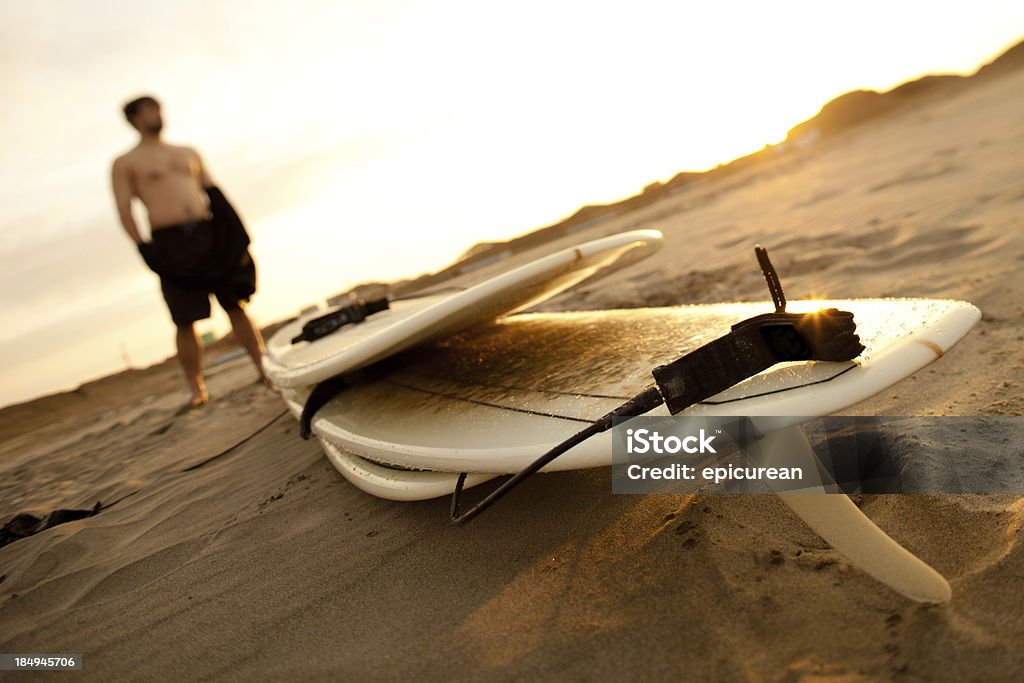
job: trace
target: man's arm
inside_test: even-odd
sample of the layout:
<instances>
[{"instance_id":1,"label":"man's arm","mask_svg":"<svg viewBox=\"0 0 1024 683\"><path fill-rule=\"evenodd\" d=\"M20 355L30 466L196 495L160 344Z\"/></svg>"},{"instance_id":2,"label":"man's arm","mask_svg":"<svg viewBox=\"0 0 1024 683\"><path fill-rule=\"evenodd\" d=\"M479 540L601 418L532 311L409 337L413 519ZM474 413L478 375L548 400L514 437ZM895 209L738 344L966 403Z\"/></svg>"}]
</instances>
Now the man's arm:
<instances>
[{"instance_id":1,"label":"man's arm","mask_svg":"<svg viewBox=\"0 0 1024 683\"><path fill-rule=\"evenodd\" d=\"M131 211L131 201L134 195L133 189L126 162L120 158L114 161L112 169L112 188L120 220L126 232L136 244L142 244L143 241Z\"/></svg>"}]
</instances>

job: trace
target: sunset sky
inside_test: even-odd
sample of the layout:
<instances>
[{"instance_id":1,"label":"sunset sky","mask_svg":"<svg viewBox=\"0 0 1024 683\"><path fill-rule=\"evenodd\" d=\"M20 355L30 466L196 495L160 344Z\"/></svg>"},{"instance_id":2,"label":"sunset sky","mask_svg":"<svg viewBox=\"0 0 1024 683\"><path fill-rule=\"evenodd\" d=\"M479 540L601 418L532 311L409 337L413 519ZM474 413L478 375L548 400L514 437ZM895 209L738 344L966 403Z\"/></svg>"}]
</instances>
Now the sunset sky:
<instances>
[{"instance_id":1,"label":"sunset sky","mask_svg":"<svg viewBox=\"0 0 1024 683\"><path fill-rule=\"evenodd\" d=\"M558 220L584 204L612 202L683 170L702 170L782 139L790 126L813 115L830 98L856 88L885 89L928 72L969 73L1024 34L1024 2L690 3L316 1L273 3L228 0L199 2L0 0L0 350L5 360L0 405L69 387L124 367L123 352L139 367L172 354L172 329L156 283L119 227L109 191L109 162L136 142L119 106L139 93L153 93L163 101L167 141L194 144L248 223L261 285L250 311L264 325L363 280L406 278L444 266L475 242L509 237ZM199 330L224 333L227 322L220 311Z\"/></svg>"}]
</instances>

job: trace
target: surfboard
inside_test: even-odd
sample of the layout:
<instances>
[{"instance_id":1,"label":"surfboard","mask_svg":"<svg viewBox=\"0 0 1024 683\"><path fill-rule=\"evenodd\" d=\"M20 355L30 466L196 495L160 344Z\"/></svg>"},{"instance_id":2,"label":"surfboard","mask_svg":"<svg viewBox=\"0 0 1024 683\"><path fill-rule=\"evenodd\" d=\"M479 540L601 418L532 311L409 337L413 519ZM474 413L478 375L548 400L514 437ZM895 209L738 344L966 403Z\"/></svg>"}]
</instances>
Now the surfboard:
<instances>
[{"instance_id":1,"label":"surfboard","mask_svg":"<svg viewBox=\"0 0 1024 683\"><path fill-rule=\"evenodd\" d=\"M381 498L398 501L417 501L449 495L455 490L460 474L454 473L414 470L389 466L350 453L318 436L326 457L344 478L363 491ZM296 419L301 415L303 404L296 400L289 392L285 392L285 401L290 411ZM475 474L467 476L464 486L471 487L485 482L499 475L493 474Z\"/></svg>"},{"instance_id":2,"label":"surfboard","mask_svg":"<svg viewBox=\"0 0 1024 683\"><path fill-rule=\"evenodd\" d=\"M282 388L303 387L363 367L406 349L463 329L537 304L587 279L603 274L651 254L660 247L662 236L657 230L635 230L591 241L549 255L509 271L462 291L391 301L390 308L314 341L291 343L307 321L326 312L321 311L302 317L282 327L267 342L263 362L265 371L275 385Z\"/></svg>"},{"instance_id":3,"label":"surfboard","mask_svg":"<svg viewBox=\"0 0 1024 683\"><path fill-rule=\"evenodd\" d=\"M379 464L418 470L491 474L516 473L542 453L654 383L650 371L726 333L733 323L773 309L770 303L727 304L513 316L407 351L394 371L373 382L352 387L324 405L312 422L315 435L349 453ZM835 307L853 312L865 352L849 363L805 362L780 364L684 411L683 415L751 417L757 429L766 432L838 412L888 387L940 357L965 335L981 315L970 303L946 300L876 299L790 302L788 309L795 312ZM611 435L606 432L578 445L548 466L548 471L610 465ZM286 399L300 408L309 392L301 389L284 391ZM650 414L669 414L663 406Z\"/></svg>"},{"instance_id":4,"label":"surfboard","mask_svg":"<svg viewBox=\"0 0 1024 683\"><path fill-rule=\"evenodd\" d=\"M651 384L650 370L725 334L733 323L772 309L772 304L762 303L514 316L408 351L390 374L343 392L322 409L312 424L328 457L344 477L363 490L388 499L413 500L445 495L457 488L458 472L468 472L465 486L477 485L500 473L515 473L559 442ZM780 454L812 473L821 469L798 424L812 417L834 413L887 388L944 355L980 319L980 311L967 302L948 300L879 299L790 302L790 312L832 307L853 311L865 351L853 361L838 363L804 362L779 364L684 411L682 415L749 416L766 437L750 447L752 457L774 459ZM779 490L778 495L810 527L863 571L912 600L935 603L950 600L952 588L938 572L887 536L831 482L821 479L799 492ZM611 461L611 437L608 431L576 446L547 467L548 471L606 465ZM300 415L307 389L282 392L294 415ZM663 406L651 414L667 414Z\"/></svg>"}]
</instances>

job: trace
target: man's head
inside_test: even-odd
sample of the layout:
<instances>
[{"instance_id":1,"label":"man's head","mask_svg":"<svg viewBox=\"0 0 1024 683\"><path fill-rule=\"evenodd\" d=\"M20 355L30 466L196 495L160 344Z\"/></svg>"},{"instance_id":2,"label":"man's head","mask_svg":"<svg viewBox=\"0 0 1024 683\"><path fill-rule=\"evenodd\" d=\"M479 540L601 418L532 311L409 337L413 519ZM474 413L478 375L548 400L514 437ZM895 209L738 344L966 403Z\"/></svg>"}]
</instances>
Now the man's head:
<instances>
[{"instance_id":1,"label":"man's head","mask_svg":"<svg viewBox=\"0 0 1024 683\"><path fill-rule=\"evenodd\" d=\"M159 134L163 126L159 102L152 96L146 95L134 99L124 105L123 112L128 122L141 133L153 135Z\"/></svg>"}]
</instances>

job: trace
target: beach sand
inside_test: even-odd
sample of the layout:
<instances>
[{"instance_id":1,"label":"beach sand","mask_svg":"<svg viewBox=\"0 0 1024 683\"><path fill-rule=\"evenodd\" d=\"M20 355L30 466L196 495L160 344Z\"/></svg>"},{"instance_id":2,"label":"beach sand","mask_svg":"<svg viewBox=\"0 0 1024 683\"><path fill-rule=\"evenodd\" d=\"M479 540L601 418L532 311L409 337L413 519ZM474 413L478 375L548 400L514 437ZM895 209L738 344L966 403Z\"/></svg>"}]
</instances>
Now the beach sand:
<instances>
[{"instance_id":1,"label":"beach sand","mask_svg":"<svg viewBox=\"0 0 1024 683\"><path fill-rule=\"evenodd\" d=\"M216 365L209 377L211 405L175 418L183 393L174 363L126 373L0 413L0 516L118 502L98 515L65 524L0 549L0 653L83 653L83 678L279 680L293 674L304 680L745 680L750 681L1019 680L1024 670L1024 496L862 495L854 499L879 526L950 579L955 597L947 606L921 606L903 598L849 565L772 495L612 496L608 469L538 476L464 530L447 526L448 500L395 504L359 492L336 473L315 442L302 441L278 396L258 385L245 358ZM850 415L1020 415L1024 406L1024 119L1021 114L1024 71L883 117L818 144L676 194L552 244L549 249L631 228L656 227L665 233L665 248L649 259L568 292L541 307L546 311L766 299L751 247L768 245L790 298L907 296L966 299L981 307L984 319L958 347L920 373L845 412ZM38 674L7 674L5 680L33 680Z\"/></svg>"}]
</instances>

